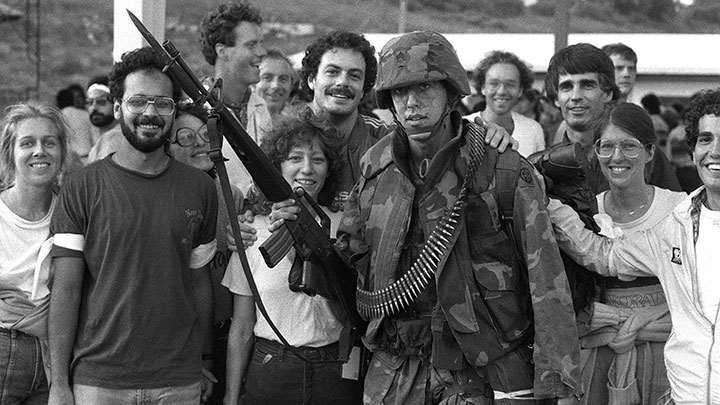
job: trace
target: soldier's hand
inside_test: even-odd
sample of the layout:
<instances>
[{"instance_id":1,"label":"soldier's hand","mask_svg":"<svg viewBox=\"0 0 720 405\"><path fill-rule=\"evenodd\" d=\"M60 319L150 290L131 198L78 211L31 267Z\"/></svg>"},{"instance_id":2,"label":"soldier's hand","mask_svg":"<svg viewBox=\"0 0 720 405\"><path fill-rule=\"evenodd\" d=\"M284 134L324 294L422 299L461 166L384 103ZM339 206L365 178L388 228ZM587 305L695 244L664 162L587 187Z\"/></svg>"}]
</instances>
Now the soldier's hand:
<instances>
[{"instance_id":1,"label":"soldier's hand","mask_svg":"<svg viewBox=\"0 0 720 405\"><path fill-rule=\"evenodd\" d=\"M254 216L251 211L246 211L245 214L238 215L238 221L244 248L245 249L253 245L256 240L257 242L256 230L251 224L254 220ZM237 244L233 234L231 226L228 224L226 227L226 238L229 250L237 251Z\"/></svg>"},{"instance_id":2,"label":"soldier's hand","mask_svg":"<svg viewBox=\"0 0 720 405\"><path fill-rule=\"evenodd\" d=\"M486 132L485 141L492 147L496 149L501 153L505 151L509 145L513 150L517 150L519 146L519 142L507 133L505 129L495 123L485 122L479 117L475 117L475 122L479 125L486 126Z\"/></svg>"},{"instance_id":3,"label":"soldier's hand","mask_svg":"<svg viewBox=\"0 0 720 405\"><path fill-rule=\"evenodd\" d=\"M272 232L278 229L287 221L293 221L297 220L300 208L294 199L290 199L273 204L268 218L270 221L270 225L268 229Z\"/></svg>"}]
</instances>

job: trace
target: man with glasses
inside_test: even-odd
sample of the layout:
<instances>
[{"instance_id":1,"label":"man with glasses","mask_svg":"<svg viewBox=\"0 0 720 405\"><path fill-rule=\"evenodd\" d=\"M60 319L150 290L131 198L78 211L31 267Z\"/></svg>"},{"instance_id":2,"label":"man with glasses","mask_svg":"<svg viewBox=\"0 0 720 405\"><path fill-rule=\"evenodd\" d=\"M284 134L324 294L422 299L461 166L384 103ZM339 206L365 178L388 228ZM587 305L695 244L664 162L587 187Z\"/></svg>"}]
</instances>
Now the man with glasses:
<instances>
[{"instance_id":1,"label":"man with glasses","mask_svg":"<svg viewBox=\"0 0 720 405\"><path fill-rule=\"evenodd\" d=\"M493 51L480 61L473 75L477 91L485 96L486 106L484 110L464 117L471 120L479 116L486 122L492 122L501 126L514 138L519 142L518 152L525 157L545 148L545 140L542 128L537 122L513 111L513 107L518 104L521 96L532 88L533 79L532 73L526 64L513 53L502 51Z\"/></svg>"},{"instance_id":2,"label":"man with glasses","mask_svg":"<svg viewBox=\"0 0 720 405\"><path fill-rule=\"evenodd\" d=\"M205 270L216 252L217 195L212 179L201 171L178 162L167 155L165 148L170 137L180 88L162 71L163 65L150 47L126 53L112 68L110 83L115 118L120 122L123 138L117 152L80 170L64 183L50 226L54 236L52 293L49 318L50 350L52 370L49 404L132 404L140 397L145 404L197 404L208 397L212 386L203 376L203 357L212 353L208 334L211 306L209 273Z\"/></svg>"}]
</instances>

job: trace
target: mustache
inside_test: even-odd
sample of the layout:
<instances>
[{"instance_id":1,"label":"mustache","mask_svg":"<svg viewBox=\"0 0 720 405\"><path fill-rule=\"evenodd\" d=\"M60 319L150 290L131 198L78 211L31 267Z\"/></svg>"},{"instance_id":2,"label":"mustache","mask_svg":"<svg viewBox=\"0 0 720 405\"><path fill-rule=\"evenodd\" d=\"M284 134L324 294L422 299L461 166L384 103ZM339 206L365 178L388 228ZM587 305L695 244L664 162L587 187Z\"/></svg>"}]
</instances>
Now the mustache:
<instances>
[{"instance_id":1,"label":"mustache","mask_svg":"<svg viewBox=\"0 0 720 405\"><path fill-rule=\"evenodd\" d=\"M281 89L277 89L273 90L269 90L264 93L269 96L273 96L277 97L279 96L283 96L286 94L285 90Z\"/></svg>"},{"instance_id":2,"label":"mustache","mask_svg":"<svg viewBox=\"0 0 720 405\"><path fill-rule=\"evenodd\" d=\"M164 127L165 123L165 120L160 117L156 116L140 116L134 120L135 125L156 125L162 127Z\"/></svg>"},{"instance_id":3,"label":"mustache","mask_svg":"<svg viewBox=\"0 0 720 405\"><path fill-rule=\"evenodd\" d=\"M92 111L89 115L89 117L93 118L94 117L107 117L113 114L105 114L98 111Z\"/></svg>"},{"instance_id":4,"label":"mustache","mask_svg":"<svg viewBox=\"0 0 720 405\"><path fill-rule=\"evenodd\" d=\"M334 87L327 90L326 91L326 95L337 96L337 95L344 96L350 98L355 98L355 94L352 90L347 87Z\"/></svg>"}]
</instances>

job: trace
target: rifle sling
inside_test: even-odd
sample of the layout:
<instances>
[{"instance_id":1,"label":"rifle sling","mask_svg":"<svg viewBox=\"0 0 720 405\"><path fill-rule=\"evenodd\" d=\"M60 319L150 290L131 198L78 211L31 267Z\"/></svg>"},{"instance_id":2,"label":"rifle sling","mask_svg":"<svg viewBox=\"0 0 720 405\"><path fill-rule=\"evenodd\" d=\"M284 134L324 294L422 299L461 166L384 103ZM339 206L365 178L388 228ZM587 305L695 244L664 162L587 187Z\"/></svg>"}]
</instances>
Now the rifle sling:
<instances>
[{"instance_id":1,"label":"rifle sling","mask_svg":"<svg viewBox=\"0 0 720 405\"><path fill-rule=\"evenodd\" d=\"M341 359L327 361L313 361L306 358L293 346L286 340L269 316L262 300L250 268L244 248L236 210L224 158L221 151L222 145L222 141L218 127L218 115L211 111L207 126L210 145L209 157L214 162L220 184L224 202L226 206L233 236L238 246L237 252L256 306L271 328L283 345L288 348L291 353L301 360L307 363L318 363L345 362Z\"/></svg>"}]
</instances>

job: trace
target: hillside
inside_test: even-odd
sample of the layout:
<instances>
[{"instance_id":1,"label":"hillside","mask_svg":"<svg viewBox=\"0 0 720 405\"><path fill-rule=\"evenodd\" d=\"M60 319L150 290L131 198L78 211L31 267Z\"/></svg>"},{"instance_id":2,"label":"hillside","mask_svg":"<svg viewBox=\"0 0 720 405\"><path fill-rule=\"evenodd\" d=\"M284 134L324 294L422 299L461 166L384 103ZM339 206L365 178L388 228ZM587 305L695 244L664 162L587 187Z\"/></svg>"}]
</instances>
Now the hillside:
<instances>
[{"instance_id":1,"label":"hillside","mask_svg":"<svg viewBox=\"0 0 720 405\"><path fill-rule=\"evenodd\" d=\"M113 5L111 0L44 0L41 4L41 44L40 99L52 101L57 90L73 82L84 84L91 76L107 72L111 65ZM307 35L291 35L284 29L267 29L266 42L269 47L276 47L288 53L300 52L314 38L333 29L347 29L363 32L393 32L397 26L397 0L264 0L252 2L262 11L265 21L283 27L288 24L311 24L314 33ZM490 15L482 9L465 8L460 11L439 11L437 7L427 6L428 1L409 0L410 5L407 20L407 30L430 29L442 32L552 32L552 17L528 11L514 17L503 18ZM0 66L0 105L6 104L16 90L35 86L35 64L27 57L24 40L25 21L0 23L0 57L3 62ZM210 72L199 51L198 26L204 14L218 4L220 0L167 0L167 38L174 42L198 74L206 74ZM639 22L620 15L604 15L602 10L584 9L572 17L571 32L703 32L720 30L717 25ZM4 0L4 4L25 11L24 0Z\"/></svg>"}]
</instances>

